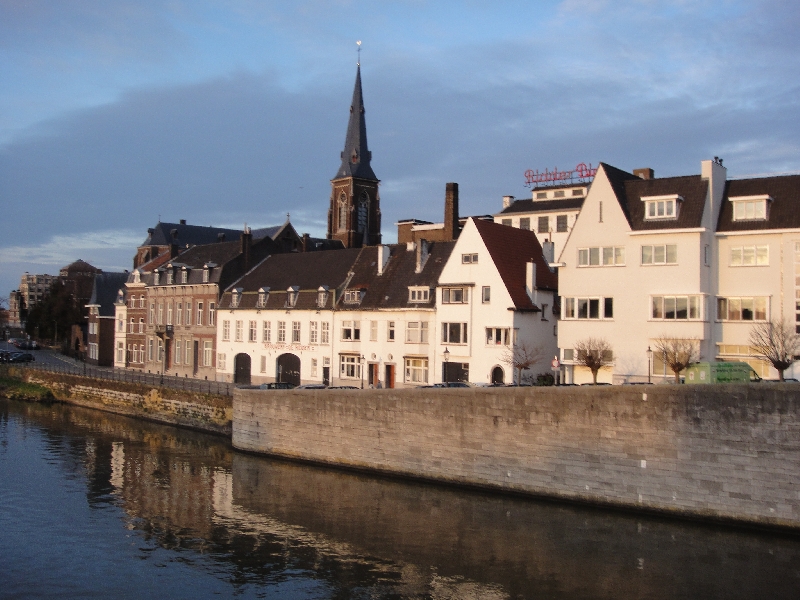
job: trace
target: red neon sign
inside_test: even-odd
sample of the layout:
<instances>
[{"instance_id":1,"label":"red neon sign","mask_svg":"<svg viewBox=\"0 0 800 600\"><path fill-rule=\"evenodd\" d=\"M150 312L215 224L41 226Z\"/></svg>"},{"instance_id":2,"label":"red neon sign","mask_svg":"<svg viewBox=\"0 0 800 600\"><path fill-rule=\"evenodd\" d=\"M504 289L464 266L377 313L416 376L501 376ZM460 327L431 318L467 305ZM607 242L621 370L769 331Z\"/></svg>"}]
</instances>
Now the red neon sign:
<instances>
[{"instance_id":1,"label":"red neon sign","mask_svg":"<svg viewBox=\"0 0 800 600\"><path fill-rule=\"evenodd\" d=\"M545 183L566 182L586 182L596 176L597 168L593 168L591 164L579 163L572 171L559 171L557 167L551 172L546 168L544 172L534 171L529 169L525 171L525 186L529 187L535 184Z\"/></svg>"}]
</instances>

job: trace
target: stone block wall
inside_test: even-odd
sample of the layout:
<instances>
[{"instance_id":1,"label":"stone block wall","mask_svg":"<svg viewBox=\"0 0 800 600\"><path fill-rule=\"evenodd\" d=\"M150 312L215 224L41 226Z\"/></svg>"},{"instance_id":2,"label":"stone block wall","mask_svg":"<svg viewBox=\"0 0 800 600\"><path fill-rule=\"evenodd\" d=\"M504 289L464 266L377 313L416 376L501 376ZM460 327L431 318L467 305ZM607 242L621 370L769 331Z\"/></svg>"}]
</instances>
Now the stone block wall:
<instances>
[{"instance_id":1,"label":"stone block wall","mask_svg":"<svg viewBox=\"0 0 800 600\"><path fill-rule=\"evenodd\" d=\"M800 386L785 384L701 386L621 386L590 388L528 388L280 391L236 390L233 403L233 444L237 449L374 471L535 495L693 516L800 529Z\"/></svg>"}]
</instances>

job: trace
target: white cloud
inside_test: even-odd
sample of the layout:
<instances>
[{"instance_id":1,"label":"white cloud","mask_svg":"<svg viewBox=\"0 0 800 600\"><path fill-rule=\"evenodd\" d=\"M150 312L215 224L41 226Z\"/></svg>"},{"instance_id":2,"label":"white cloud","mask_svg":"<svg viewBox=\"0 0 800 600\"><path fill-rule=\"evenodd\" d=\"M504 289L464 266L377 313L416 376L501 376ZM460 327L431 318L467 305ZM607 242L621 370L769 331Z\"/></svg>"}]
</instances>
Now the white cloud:
<instances>
[{"instance_id":1,"label":"white cloud","mask_svg":"<svg viewBox=\"0 0 800 600\"><path fill-rule=\"evenodd\" d=\"M143 240L143 236L139 233L129 230L108 230L96 232L87 232L65 235L55 235L42 244L29 246L13 246L0 248L0 264L34 263L46 267L60 268L80 258L100 268L108 268L107 259L117 251L123 251L133 256L135 249Z\"/></svg>"}]
</instances>

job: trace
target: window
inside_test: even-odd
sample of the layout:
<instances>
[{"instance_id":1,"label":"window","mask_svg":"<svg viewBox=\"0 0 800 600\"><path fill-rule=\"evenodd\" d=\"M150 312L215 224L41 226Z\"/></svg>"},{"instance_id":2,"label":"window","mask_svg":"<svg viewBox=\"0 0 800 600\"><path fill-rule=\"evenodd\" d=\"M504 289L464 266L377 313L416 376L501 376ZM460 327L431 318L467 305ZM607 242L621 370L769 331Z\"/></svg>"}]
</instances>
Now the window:
<instances>
[{"instance_id":1,"label":"window","mask_svg":"<svg viewBox=\"0 0 800 600\"><path fill-rule=\"evenodd\" d=\"M468 297L467 288L442 288L442 304L460 304L468 302Z\"/></svg>"},{"instance_id":2,"label":"window","mask_svg":"<svg viewBox=\"0 0 800 600\"><path fill-rule=\"evenodd\" d=\"M486 345L510 345L510 328L486 328Z\"/></svg>"},{"instance_id":3,"label":"window","mask_svg":"<svg viewBox=\"0 0 800 600\"><path fill-rule=\"evenodd\" d=\"M730 198L733 208L733 221L748 220L767 220L767 202L771 198L765 195L763 196L757 196Z\"/></svg>"},{"instance_id":4,"label":"window","mask_svg":"<svg viewBox=\"0 0 800 600\"><path fill-rule=\"evenodd\" d=\"M330 323L326 322L321 322L321 344L326 344L326 345L330 343Z\"/></svg>"},{"instance_id":5,"label":"window","mask_svg":"<svg viewBox=\"0 0 800 600\"><path fill-rule=\"evenodd\" d=\"M267 361L267 357L265 356L261 356L260 359L260 372L262 373L266 373Z\"/></svg>"},{"instance_id":6,"label":"window","mask_svg":"<svg viewBox=\"0 0 800 600\"><path fill-rule=\"evenodd\" d=\"M696 320L701 318L701 296L653 296L651 299L651 319L677 320Z\"/></svg>"},{"instance_id":7,"label":"window","mask_svg":"<svg viewBox=\"0 0 800 600\"><path fill-rule=\"evenodd\" d=\"M241 288L237 288L232 291L231 296L231 308L238 308L241 298L242 292ZM187 315L187 324L189 317ZM187 309L188 312L188 306Z\"/></svg>"},{"instance_id":8,"label":"window","mask_svg":"<svg viewBox=\"0 0 800 600\"><path fill-rule=\"evenodd\" d=\"M160 273L159 271L155 271L154 274L154 285L159 285L160 281Z\"/></svg>"},{"instance_id":9,"label":"window","mask_svg":"<svg viewBox=\"0 0 800 600\"><path fill-rule=\"evenodd\" d=\"M148 361L152 361L154 357L154 341L155 340L152 339L148 340L148 352L147 357Z\"/></svg>"},{"instance_id":10,"label":"window","mask_svg":"<svg viewBox=\"0 0 800 600\"><path fill-rule=\"evenodd\" d=\"M406 343L428 343L428 322L414 322L408 322L406 329Z\"/></svg>"},{"instance_id":11,"label":"window","mask_svg":"<svg viewBox=\"0 0 800 600\"><path fill-rule=\"evenodd\" d=\"M340 376L343 378L348 378L352 379L361 377L361 366L359 362L359 357L354 355L340 355Z\"/></svg>"},{"instance_id":12,"label":"window","mask_svg":"<svg viewBox=\"0 0 800 600\"><path fill-rule=\"evenodd\" d=\"M300 343L301 335L301 323L297 321L292 321L292 343Z\"/></svg>"},{"instance_id":13,"label":"window","mask_svg":"<svg viewBox=\"0 0 800 600\"><path fill-rule=\"evenodd\" d=\"M218 353L218 358L217 365L218 369L223 370L227 369L226 368L226 354L224 353Z\"/></svg>"},{"instance_id":14,"label":"window","mask_svg":"<svg viewBox=\"0 0 800 600\"><path fill-rule=\"evenodd\" d=\"M251 342L257 342L257 321L253 320L249 320L249 335L248 340Z\"/></svg>"},{"instance_id":15,"label":"window","mask_svg":"<svg viewBox=\"0 0 800 600\"><path fill-rule=\"evenodd\" d=\"M429 301L430 297L430 288L426 287L409 287L409 302L425 302Z\"/></svg>"},{"instance_id":16,"label":"window","mask_svg":"<svg viewBox=\"0 0 800 600\"><path fill-rule=\"evenodd\" d=\"M313 377L317 377L318 375L318 362L316 358L312 358L311 361L311 376Z\"/></svg>"},{"instance_id":17,"label":"window","mask_svg":"<svg viewBox=\"0 0 800 600\"><path fill-rule=\"evenodd\" d=\"M556 232L568 232L568 220L567 215L558 215L556 218Z\"/></svg>"},{"instance_id":18,"label":"window","mask_svg":"<svg viewBox=\"0 0 800 600\"><path fill-rule=\"evenodd\" d=\"M478 253L467 253L462 255L462 264L478 264Z\"/></svg>"},{"instance_id":19,"label":"window","mask_svg":"<svg viewBox=\"0 0 800 600\"><path fill-rule=\"evenodd\" d=\"M578 251L578 267L607 266L625 266L625 247L592 247L590 248L580 248Z\"/></svg>"},{"instance_id":20,"label":"window","mask_svg":"<svg viewBox=\"0 0 800 600\"><path fill-rule=\"evenodd\" d=\"M759 245L757 246L751 246L735 247L731 248L730 266L765 266L769 265L769 246L765 245Z\"/></svg>"},{"instance_id":21,"label":"window","mask_svg":"<svg viewBox=\"0 0 800 600\"><path fill-rule=\"evenodd\" d=\"M360 303L361 299L361 294L360 290L354 289L347 289L344 293L344 302L348 304L353 304Z\"/></svg>"},{"instance_id":22,"label":"window","mask_svg":"<svg viewBox=\"0 0 800 600\"><path fill-rule=\"evenodd\" d=\"M378 322L374 320L373 320L371 321L370 322L370 341L377 341L378 335Z\"/></svg>"},{"instance_id":23,"label":"window","mask_svg":"<svg viewBox=\"0 0 800 600\"><path fill-rule=\"evenodd\" d=\"M209 272L210 270L208 266L205 266L203 270L202 281L204 283L208 283L209 281Z\"/></svg>"},{"instance_id":24,"label":"window","mask_svg":"<svg viewBox=\"0 0 800 600\"><path fill-rule=\"evenodd\" d=\"M538 200L543 199L547 199L548 196L546 191L541 191L543 192L536 192L536 199Z\"/></svg>"},{"instance_id":25,"label":"window","mask_svg":"<svg viewBox=\"0 0 800 600\"><path fill-rule=\"evenodd\" d=\"M540 216L538 218L537 231L540 233L547 233L550 231L549 222L549 216Z\"/></svg>"},{"instance_id":26,"label":"window","mask_svg":"<svg viewBox=\"0 0 800 600\"><path fill-rule=\"evenodd\" d=\"M216 323L215 318L215 303L210 301L209 306L209 320L208 324L213 327Z\"/></svg>"},{"instance_id":27,"label":"window","mask_svg":"<svg viewBox=\"0 0 800 600\"><path fill-rule=\"evenodd\" d=\"M328 298L328 289L322 285L318 290L317 299L317 307L322 309L326 305Z\"/></svg>"},{"instance_id":28,"label":"window","mask_svg":"<svg viewBox=\"0 0 800 600\"><path fill-rule=\"evenodd\" d=\"M192 345L191 340L187 340L185 346L185 365L190 366L192 365Z\"/></svg>"},{"instance_id":29,"label":"window","mask_svg":"<svg viewBox=\"0 0 800 600\"><path fill-rule=\"evenodd\" d=\"M135 296L131 296L130 299L130 308L135 308Z\"/></svg>"},{"instance_id":30,"label":"window","mask_svg":"<svg viewBox=\"0 0 800 600\"><path fill-rule=\"evenodd\" d=\"M163 303L159 303L158 306L158 315L157 324L159 325L163 324Z\"/></svg>"},{"instance_id":31,"label":"window","mask_svg":"<svg viewBox=\"0 0 800 600\"><path fill-rule=\"evenodd\" d=\"M176 325L181 325L182 323L182 303L178 303L176 306Z\"/></svg>"},{"instance_id":32,"label":"window","mask_svg":"<svg viewBox=\"0 0 800 600\"><path fill-rule=\"evenodd\" d=\"M230 321L228 320L223 320L222 325L222 340L225 341L230 341Z\"/></svg>"},{"instance_id":33,"label":"window","mask_svg":"<svg viewBox=\"0 0 800 600\"><path fill-rule=\"evenodd\" d=\"M645 220L672 219L677 218L677 202L683 198L676 195L666 196L642 197L642 200L645 204Z\"/></svg>"},{"instance_id":34,"label":"window","mask_svg":"<svg viewBox=\"0 0 800 600\"><path fill-rule=\"evenodd\" d=\"M212 340L204 340L203 345L203 366L212 366L213 351L212 348Z\"/></svg>"},{"instance_id":35,"label":"window","mask_svg":"<svg viewBox=\"0 0 800 600\"><path fill-rule=\"evenodd\" d=\"M483 286L482 289L482 303L489 303L490 301L491 295L490 286Z\"/></svg>"},{"instance_id":36,"label":"window","mask_svg":"<svg viewBox=\"0 0 800 600\"><path fill-rule=\"evenodd\" d=\"M467 323L442 323L442 343L457 344L467 344Z\"/></svg>"},{"instance_id":37,"label":"window","mask_svg":"<svg viewBox=\"0 0 800 600\"><path fill-rule=\"evenodd\" d=\"M176 364L180 364L181 362L181 353L182 347L181 342L180 340L176 340L175 344L175 348L174 363Z\"/></svg>"},{"instance_id":38,"label":"window","mask_svg":"<svg viewBox=\"0 0 800 600\"><path fill-rule=\"evenodd\" d=\"M286 339L286 325L284 321L277 321L277 343L285 343Z\"/></svg>"},{"instance_id":39,"label":"window","mask_svg":"<svg viewBox=\"0 0 800 600\"><path fill-rule=\"evenodd\" d=\"M660 264L677 264L677 245L671 244L665 245L643 245L641 248L641 265Z\"/></svg>"},{"instance_id":40,"label":"window","mask_svg":"<svg viewBox=\"0 0 800 600\"><path fill-rule=\"evenodd\" d=\"M344 192L342 192L339 198L338 215L338 230L342 231L346 230L347 226L347 201Z\"/></svg>"},{"instance_id":41,"label":"window","mask_svg":"<svg viewBox=\"0 0 800 600\"><path fill-rule=\"evenodd\" d=\"M237 320L235 323L235 342L239 342L243 341L243 321Z\"/></svg>"},{"instance_id":42,"label":"window","mask_svg":"<svg viewBox=\"0 0 800 600\"><path fill-rule=\"evenodd\" d=\"M564 314L564 319L609 319L613 318L613 298L608 297L604 298L563 298Z\"/></svg>"},{"instance_id":43,"label":"window","mask_svg":"<svg viewBox=\"0 0 800 600\"><path fill-rule=\"evenodd\" d=\"M395 339L395 322L390 320L387 324L387 341L394 341Z\"/></svg>"},{"instance_id":44,"label":"window","mask_svg":"<svg viewBox=\"0 0 800 600\"><path fill-rule=\"evenodd\" d=\"M341 339L344 341L353 341L360 340L360 321L348 321L350 320L342 322Z\"/></svg>"},{"instance_id":45,"label":"window","mask_svg":"<svg viewBox=\"0 0 800 600\"><path fill-rule=\"evenodd\" d=\"M530 218L528 217L522 217L524 218L520 218L520 229L525 230L530 230Z\"/></svg>"},{"instance_id":46,"label":"window","mask_svg":"<svg viewBox=\"0 0 800 600\"><path fill-rule=\"evenodd\" d=\"M173 324L173 305L171 301L167 306L167 322L168 326Z\"/></svg>"},{"instance_id":47,"label":"window","mask_svg":"<svg viewBox=\"0 0 800 600\"><path fill-rule=\"evenodd\" d=\"M565 191L563 190L558 190L554 192L554 198L564 198L565 196Z\"/></svg>"},{"instance_id":48,"label":"window","mask_svg":"<svg viewBox=\"0 0 800 600\"><path fill-rule=\"evenodd\" d=\"M725 297L719 297L717 300L717 318L721 321L766 321L768 312L768 297L741 297L737 298Z\"/></svg>"},{"instance_id":49,"label":"window","mask_svg":"<svg viewBox=\"0 0 800 600\"><path fill-rule=\"evenodd\" d=\"M428 383L428 358L405 358L405 381L409 383Z\"/></svg>"},{"instance_id":50,"label":"window","mask_svg":"<svg viewBox=\"0 0 800 600\"><path fill-rule=\"evenodd\" d=\"M309 344L318 344L318 322L313 321L308 325L310 325L309 336Z\"/></svg>"},{"instance_id":51,"label":"window","mask_svg":"<svg viewBox=\"0 0 800 600\"><path fill-rule=\"evenodd\" d=\"M124 342L120 341L117 344L117 355L116 361L119 363L123 362L125 357L125 351Z\"/></svg>"},{"instance_id":52,"label":"window","mask_svg":"<svg viewBox=\"0 0 800 600\"><path fill-rule=\"evenodd\" d=\"M129 327L129 331L130 333L134 333L135 329L135 319L133 318L130 319Z\"/></svg>"},{"instance_id":53,"label":"window","mask_svg":"<svg viewBox=\"0 0 800 600\"><path fill-rule=\"evenodd\" d=\"M186 284L188 281L188 269L183 268L181 272L181 283Z\"/></svg>"},{"instance_id":54,"label":"window","mask_svg":"<svg viewBox=\"0 0 800 600\"><path fill-rule=\"evenodd\" d=\"M505 226L512 226L512 219L508 218L506 218L501 220L501 224Z\"/></svg>"},{"instance_id":55,"label":"window","mask_svg":"<svg viewBox=\"0 0 800 600\"><path fill-rule=\"evenodd\" d=\"M197 317L196 324L198 325L202 325L203 323L203 303L198 301L197 306Z\"/></svg>"},{"instance_id":56,"label":"window","mask_svg":"<svg viewBox=\"0 0 800 600\"><path fill-rule=\"evenodd\" d=\"M262 326L263 326L262 341L266 343L271 342L271 321L263 321Z\"/></svg>"},{"instance_id":57,"label":"window","mask_svg":"<svg viewBox=\"0 0 800 600\"><path fill-rule=\"evenodd\" d=\"M298 299L299 293L299 288L295 287L291 287L287 289L287 295L286 306L290 308L295 307Z\"/></svg>"},{"instance_id":58,"label":"window","mask_svg":"<svg viewBox=\"0 0 800 600\"><path fill-rule=\"evenodd\" d=\"M139 299L139 308L144 308L145 306L145 296L143 295L141 295Z\"/></svg>"},{"instance_id":59,"label":"window","mask_svg":"<svg viewBox=\"0 0 800 600\"><path fill-rule=\"evenodd\" d=\"M173 284L173 272L172 268L168 268L167 273L167 278L166 282L168 286Z\"/></svg>"},{"instance_id":60,"label":"window","mask_svg":"<svg viewBox=\"0 0 800 600\"><path fill-rule=\"evenodd\" d=\"M140 333L144 333L145 327L144 319L140 317L139 322L139 328L138 332Z\"/></svg>"},{"instance_id":61,"label":"window","mask_svg":"<svg viewBox=\"0 0 800 600\"><path fill-rule=\"evenodd\" d=\"M258 291L257 308L266 308L267 302L269 292L269 288L261 287Z\"/></svg>"}]
</instances>

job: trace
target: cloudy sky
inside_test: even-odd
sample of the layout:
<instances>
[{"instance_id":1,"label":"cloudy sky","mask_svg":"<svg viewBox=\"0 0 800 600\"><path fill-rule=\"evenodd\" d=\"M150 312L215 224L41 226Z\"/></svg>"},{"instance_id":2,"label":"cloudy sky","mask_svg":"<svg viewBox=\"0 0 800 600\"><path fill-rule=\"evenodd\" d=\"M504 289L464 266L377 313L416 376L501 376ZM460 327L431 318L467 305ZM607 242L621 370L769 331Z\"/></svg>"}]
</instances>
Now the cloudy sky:
<instances>
[{"instance_id":1,"label":"cloudy sky","mask_svg":"<svg viewBox=\"0 0 800 600\"><path fill-rule=\"evenodd\" d=\"M324 236L331 177L339 167L356 67L356 40L362 40L362 77L372 165L380 180L384 240L394 241L398 218L441 219L445 182L459 182L462 214L497 213L503 195L528 196L523 174L526 169L571 169L578 163L603 161L626 170L651 166L658 176L697 174L703 159L722 156L731 177L799 170L800 3L789 0L543 0L483 2L269 0L0 0L0 297L18 286L21 272L53 273L78 257L106 270L130 269L135 249L157 221L236 227L280 224L289 212L296 230Z\"/></svg>"}]
</instances>

